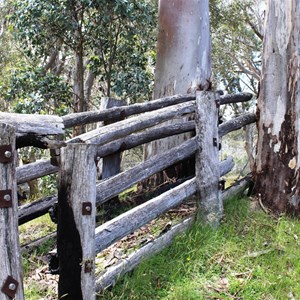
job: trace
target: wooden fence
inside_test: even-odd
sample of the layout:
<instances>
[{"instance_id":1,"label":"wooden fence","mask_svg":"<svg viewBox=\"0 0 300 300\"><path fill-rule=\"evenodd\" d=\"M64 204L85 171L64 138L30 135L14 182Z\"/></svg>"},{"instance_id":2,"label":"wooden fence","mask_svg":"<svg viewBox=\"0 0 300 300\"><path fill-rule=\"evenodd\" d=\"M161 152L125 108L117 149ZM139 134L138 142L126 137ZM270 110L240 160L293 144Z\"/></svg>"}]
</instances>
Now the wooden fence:
<instances>
[{"instance_id":1,"label":"wooden fence","mask_svg":"<svg viewBox=\"0 0 300 300\"><path fill-rule=\"evenodd\" d=\"M198 195L198 218L214 227L218 226L223 210L223 200L228 197L228 193L245 188L247 179L222 193L219 187L220 178L231 170L234 164L230 156L223 162L218 161L219 138L248 124L255 122L255 114L245 114L218 126L218 111L220 105L251 100L252 94L242 94L221 96L211 92L197 92L197 95L178 95L140 104L110 108L100 111L71 114L63 117L38 115L24 115L5 113L0 113L0 225L0 253L1 257L0 268L1 299L23 299L22 270L18 231L18 225L23 224L46 213L58 202L57 250L59 261L59 273L58 296L67 299L95 299L95 292L112 284L117 276L135 267L142 258L158 251L170 243L173 237L187 228L193 220L192 217L173 227L166 233L137 251L111 268L100 278L95 278L95 255L132 232L176 206L194 194ZM194 155L196 159L196 176L96 228L96 207L117 196L125 190L174 164ZM97 182L95 160L105 158L154 140L191 131L196 133L195 137L128 170ZM18 207L17 192L17 185L59 171L58 194ZM51 149L51 159L39 161L16 168L16 148L31 146ZM80 125L89 124L103 121L105 125L66 141L64 139L65 129ZM195 120L172 125L155 126L165 121L195 112Z\"/></svg>"}]
</instances>

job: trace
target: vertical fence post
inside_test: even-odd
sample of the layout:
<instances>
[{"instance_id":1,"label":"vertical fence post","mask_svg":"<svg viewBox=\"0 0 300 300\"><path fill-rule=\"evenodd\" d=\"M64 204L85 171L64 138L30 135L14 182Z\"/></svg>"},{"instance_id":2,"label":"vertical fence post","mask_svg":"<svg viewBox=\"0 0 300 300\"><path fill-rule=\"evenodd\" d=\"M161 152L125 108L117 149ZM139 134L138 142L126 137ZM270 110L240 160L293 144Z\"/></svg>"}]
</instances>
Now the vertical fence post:
<instances>
[{"instance_id":1,"label":"vertical fence post","mask_svg":"<svg viewBox=\"0 0 300 300\"><path fill-rule=\"evenodd\" d=\"M14 299L19 300L24 299L22 276L22 268L19 242L18 221L18 203L17 196L16 173L16 163L15 144L16 140L14 127L4 124L0 124L0 286L1 290L0 295L0 299Z\"/></svg>"},{"instance_id":2,"label":"vertical fence post","mask_svg":"<svg viewBox=\"0 0 300 300\"><path fill-rule=\"evenodd\" d=\"M198 219L214 228L218 226L223 213L223 206L219 184L220 175L218 154L219 150L218 127L218 103L216 99L215 93L211 92L201 91L196 93L196 105L195 116L198 150L196 154L196 180L198 192Z\"/></svg>"},{"instance_id":3,"label":"vertical fence post","mask_svg":"<svg viewBox=\"0 0 300 300\"><path fill-rule=\"evenodd\" d=\"M108 178L117 174L120 173L121 163L121 153L115 153L103 158L102 165L102 179ZM101 100L101 105L100 110L108 109L114 107L126 106L126 101L107 97L102 97ZM104 125L108 125L116 122L122 120L122 118L118 119L117 119L110 121L104 122Z\"/></svg>"},{"instance_id":4,"label":"vertical fence post","mask_svg":"<svg viewBox=\"0 0 300 300\"><path fill-rule=\"evenodd\" d=\"M95 205L96 197L96 168L95 161L96 149L95 145L79 144L70 144L65 148L61 148L61 161L59 179L58 202L58 222L57 245L59 264L59 276L58 293L59 299L68 299L72 300L89 299L95 299L95 215L96 209Z\"/></svg>"}]
</instances>

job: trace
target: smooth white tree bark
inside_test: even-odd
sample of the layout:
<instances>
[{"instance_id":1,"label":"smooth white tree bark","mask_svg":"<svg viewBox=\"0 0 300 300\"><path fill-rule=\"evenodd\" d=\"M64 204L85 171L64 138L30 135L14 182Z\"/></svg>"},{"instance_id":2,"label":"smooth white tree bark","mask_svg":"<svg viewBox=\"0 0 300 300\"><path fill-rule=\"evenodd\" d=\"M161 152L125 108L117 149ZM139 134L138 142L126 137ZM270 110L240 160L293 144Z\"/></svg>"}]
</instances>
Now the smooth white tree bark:
<instances>
[{"instance_id":1,"label":"smooth white tree bark","mask_svg":"<svg viewBox=\"0 0 300 300\"><path fill-rule=\"evenodd\" d=\"M159 28L157 50L157 57L155 73L154 99L165 96L174 95L178 93L190 93L194 94L197 90L209 90L211 86L211 47L209 17L209 0L159 0ZM190 134L184 134L173 137L152 142L145 147L144 152L144 158L147 159L159 153L161 153L181 143L188 138L190 138ZM177 122L173 120L169 123Z\"/></svg>"}]
</instances>

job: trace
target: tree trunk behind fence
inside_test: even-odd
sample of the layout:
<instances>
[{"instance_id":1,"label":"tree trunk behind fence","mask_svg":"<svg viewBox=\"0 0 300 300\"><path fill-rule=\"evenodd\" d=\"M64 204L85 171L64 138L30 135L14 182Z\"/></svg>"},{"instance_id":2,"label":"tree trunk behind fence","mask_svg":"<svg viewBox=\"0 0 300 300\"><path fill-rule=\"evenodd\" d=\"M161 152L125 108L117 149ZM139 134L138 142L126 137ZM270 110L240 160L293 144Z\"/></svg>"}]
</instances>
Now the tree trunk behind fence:
<instances>
[{"instance_id":1,"label":"tree trunk behind fence","mask_svg":"<svg viewBox=\"0 0 300 300\"><path fill-rule=\"evenodd\" d=\"M154 91L154 99L176 94L195 93L196 90L205 90L210 89L211 71L211 49L209 19L209 11L208 0L177 0L173 1L165 0L159 0L159 29L157 51L157 56ZM162 153L190 138L192 134L183 134L177 136L163 139L152 142L144 147L144 158L147 159L157 154ZM169 169L167 173L168 177L182 177L194 172L194 160ZM159 184L166 179L161 174L153 178L154 186Z\"/></svg>"},{"instance_id":2,"label":"tree trunk behind fence","mask_svg":"<svg viewBox=\"0 0 300 300\"><path fill-rule=\"evenodd\" d=\"M218 155L219 150L218 129L218 111L215 94L211 92L197 92L196 103L196 112L195 116L198 150L196 154L196 179L198 194L198 218L214 228L218 226L223 212L223 206L219 184L220 173Z\"/></svg>"},{"instance_id":3,"label":"tree trunk behind fence","mask_svg":"<svg viewBox=\"0 0 300 300\"><path fill-rule=\"evenodd\" d=\"M95 299L95 293L94 262L95 260L95 213L96 209L95 205L96 193L96 174L95 157L96 149L94 145L76 144L71 144L61 150L61 163L58 198L59 208L57 247L59 258L59 299L86 299Z\"/></svg>"},{"instance_id":4,"label":"tree trunk behind fence","mask_svg":"<svg viewBox=\"0 0 300 300\"><path fill-rule=\"evenodd\" d=\"M299 121L300 115L299 65L300 61L300 4L298 0L269 0L266 18L266 27L264 41L262 78L257 110L258 116L258 133L257 154L255 168L255 191L260 194L263 203L277 213L288 212L300 216L300 182L299 178L300 170L300 125Z\"/></svg>"},{"instance_id":5,"label":"tree trunk behind fence","mask_svg":"<svg viewBox=\"0 0 300 300\"><path fill-rule=\"evenodd\" d=\"M22 276L22 268L19 243L18 220L18 202L17 198L16 173L15 137L15 131L13 127L5 124L0 124L0 199L0 250L0 289L0 299L6 300L14 298L14 299L19 300L24 299ZM12 156L12 162L3 162L3 155L5 158L5 151L7 157ZM12 149L10 150L6 150L1 147L4 145L11 145Z\"/></svg>"}]
</instances>

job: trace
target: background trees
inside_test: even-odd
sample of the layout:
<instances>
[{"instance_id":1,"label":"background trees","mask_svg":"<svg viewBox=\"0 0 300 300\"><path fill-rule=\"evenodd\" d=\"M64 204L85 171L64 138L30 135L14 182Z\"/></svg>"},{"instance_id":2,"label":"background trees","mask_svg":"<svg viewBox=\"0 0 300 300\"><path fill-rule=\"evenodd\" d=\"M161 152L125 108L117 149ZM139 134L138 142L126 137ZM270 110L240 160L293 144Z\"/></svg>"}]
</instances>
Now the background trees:
<instances>
[{"instance_id":1,"label":"background trees","mask_svg":"<svg viewBox=\"0 0 300 300\"><path fill-rule=\"evenodd\" d=\"M139 97L145 99L149 97L152 73L151 64L153 55L152 50L154 38L156 5L150 1L126 1L122 0L110 1L75 1L67 0L35 1L29 0L21 1L17 0L12 3L6 1L6 5L11 11L9 21L8 33L16 48L21 52L21 67L11 67L12 73L6 81L6 90L2 92L2 97L8 100L15 100L27 108L26 104L30 103L34 106L47 105L53 107L54 103L49 102L49 98L54 97L58 103L75 111L83 111L99 105L100 96L113 96L124 97L133 102ZM23 88L23 93L18 92L21 84ZM60 113L67 113L64 109ZM32 107L29 111L35 111Z\"/></svg>"},{"instance_id":2,"label":"background trees","mask_svg":"<svg viewBox=\"0 0 300 300\"><path fill-rule=\"evenodd\" d=\"M247 88L247 90L257 94L258 90L258 83L260 78L261 60L261 50L263 35L264 9L264 1L258 0L247 0L243 1L239 0L232 1L210 0L211 20L211 31L213 47L213 57L215 76L216 81L227 93L239 92Z\"/></svg>"},{"instance_id":3,"label":"background trees","mask_svg":"<svg viewBox=\"0 0 300 300\"><path fill-rule=\"evenodd\" d=\"M68 106L75 111L90 109L99 104L101 96L113 96L127 98L130 102L150 100L152 91L154 66L156 53L157 1L143 0L144 1L124 0L105 1L101 0L91 1L86 0L76 1L66 0L34 1L6 0L1 2L0 12L1 17L1 70L4 74L0 82L2 100L23 102L41 105L41 102L49 102L49 91L39 90L39 83L36 79L41 78L41 86L58 84L62 98L58 102L65 106L59 113L65 113ZM260 65L260 53L262 20L260 0L234 1L210 0L212 43L213 47L214 85L229 92L234 92L248 88L256 94ZM21 95L16 92L15 82L24 77L35 78L31 89ZM33 107L28 111L34 111Z\"/></svg>"}]
</instances>

